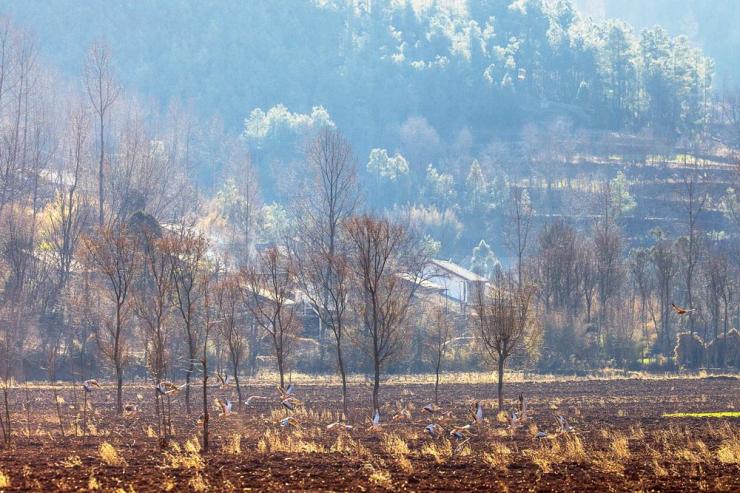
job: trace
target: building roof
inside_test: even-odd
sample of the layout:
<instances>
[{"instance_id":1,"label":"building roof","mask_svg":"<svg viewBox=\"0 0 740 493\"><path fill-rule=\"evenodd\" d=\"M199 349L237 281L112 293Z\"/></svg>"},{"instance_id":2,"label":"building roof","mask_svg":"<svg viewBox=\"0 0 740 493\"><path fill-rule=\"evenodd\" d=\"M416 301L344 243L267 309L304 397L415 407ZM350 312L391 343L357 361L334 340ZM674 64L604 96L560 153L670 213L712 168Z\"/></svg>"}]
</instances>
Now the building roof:
<instances>
[{"instance_id":1,"label":"building roof","mask_svg":"<svg viewBox=\"0 0 740 493\"><path fill-rule=\"evenodd\" d=\"M421 279L407 273L398 273L397 276L402 279L412 283L417 284L421 287L426 289L438 291L444 291L445 287L439 284L425 279Z\"/></svg>"},{"instance_id":2,"label":"building roof","mask_svg":"<svg viewBox=\"0 0 740 493\"><path fill-rule=\"evenodd\" d=\"M486 282L487 279L457 264L450 261L436 259L432 259L431 263L436 266L454 275L467 281L476 282Z\"/></svg>"}]
</instances>

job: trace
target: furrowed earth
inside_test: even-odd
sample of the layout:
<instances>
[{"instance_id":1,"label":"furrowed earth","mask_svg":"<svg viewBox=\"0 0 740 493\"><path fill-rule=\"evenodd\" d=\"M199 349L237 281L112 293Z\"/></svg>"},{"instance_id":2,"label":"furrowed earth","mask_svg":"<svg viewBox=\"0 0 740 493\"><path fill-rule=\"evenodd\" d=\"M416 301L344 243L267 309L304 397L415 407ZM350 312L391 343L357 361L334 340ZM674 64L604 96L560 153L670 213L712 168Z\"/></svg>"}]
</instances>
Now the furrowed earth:
<instances>
[{"instance_id":1,"label":"furrowed earth","mask_svg":"<svg viewBox=\"0 0 740 493\"><path fill-rule=\"evenodd\" d=\"M58 388L65 437L61 431L52 387L22 387L9 390L13 436L10 447L0 449L0 491L241 491L245 490L458 491L740 491L740 418L730 413L740 409L740 380L733 377L637 379L513 382L505 387L507 410L515 409L519 392L525 396L530 418L512 434L505 418L496 413L495 384L456 383L440 386L440 410L432 415L421 409L433 400L433 386L427 383L386 383L381 389L381 431L370 431L370 386L364 383L349 385L351 430L325 430L341 413L340 387L329 383L296 385L296 395L303 403L293 414L282 408L274 385L246 383L242 394L265 397L224 416L211 410L211 450L200 453L200 387L193 388L191 415L185 413L184 392L170 399L174 436L164 449L159 445L153 387L127 384L123 401L138 406L138 412L118 417L115 413L115 389L110 383L89 393L88 437L75 430L74 419L82 405L83 392L69 386ZM484 402L484 423L472 427L464 444L449 435L451 428L472 422L470 407L475 400ZM236 399L235 388L210 388L210 398ZM558 434L557 415L564 415L575 431ZM399 406L411 408L411 420L391 421ZM437 422L445 431L436 439L424 431L429 422ZM292 414L301 427L280 427L279 420ZM681 417L683 413L721 413L717 416ZM547 432L547 438L536 438L537 431ZM663 417L667 413L679 413L678 417Z\"/></svg>"}]
</instances>

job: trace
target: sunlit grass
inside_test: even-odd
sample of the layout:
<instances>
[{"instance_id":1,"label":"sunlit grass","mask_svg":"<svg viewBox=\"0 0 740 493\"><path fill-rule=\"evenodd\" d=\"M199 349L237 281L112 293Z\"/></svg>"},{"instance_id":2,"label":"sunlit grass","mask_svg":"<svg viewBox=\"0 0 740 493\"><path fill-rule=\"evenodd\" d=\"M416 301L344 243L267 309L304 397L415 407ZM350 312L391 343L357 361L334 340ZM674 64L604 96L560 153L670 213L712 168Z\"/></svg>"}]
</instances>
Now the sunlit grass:
<instances>
[{"instance_id":1,"label":"sunlit grass","mask_svg":"<svg viewBox=\"0 0 740 493\"><path fill-rule=\"evenodd\" d=\"M736 418L740 417L740 411L720 411L718 412L702 412L670 413L664 413L661 417L674 418Z\"/></svg>"}]
</instances>

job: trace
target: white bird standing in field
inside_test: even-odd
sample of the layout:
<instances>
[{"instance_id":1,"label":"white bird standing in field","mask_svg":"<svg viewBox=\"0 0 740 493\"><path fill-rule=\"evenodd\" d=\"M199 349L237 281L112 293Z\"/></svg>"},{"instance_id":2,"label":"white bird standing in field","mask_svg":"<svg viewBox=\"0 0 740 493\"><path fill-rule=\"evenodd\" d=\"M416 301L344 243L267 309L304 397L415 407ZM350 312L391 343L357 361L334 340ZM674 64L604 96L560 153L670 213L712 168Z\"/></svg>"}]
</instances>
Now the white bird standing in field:
<instances>
[{"instance_id":1,"label":"white bird standing in field","mask_svg":"<svg viewBox=\"0 0 740 493\"><path fill-rule=\"evenodd\" d=\"M471 413L475 424L482 424L484 416L482 403L480 401L476 401L473 406Z\"/></svg>"},{"instance_id":2,"label":"white bird standing in field","mask_svg":"<svg viewBox=\"0 0 740 493\"><path fill-rule=\"evenodd\" d=\"M559 429L558 428L559 433L568 433L575 432L575 428L574 428L570 425L565 417L561 415L558 415L557 417Z\"/></svg>"},{"instance_id":3,"label":"white bird standing in field","mask_svg":"<svg viewBox=\"0 0 740 493\"><path fill-rule=\"evenodd\" d=\"M101 388L101 387L97 381L98 380L92 379L88 379L83 382L83 387L85 391L86 392L90 392L95 388Z\"/></svg>"},{"instance_id":4,"label":"white bird standing in field","mask_svg":"<svg viewBox=\"0 0 740 493\"><path fill-rule=\"evenodd\" d=\"M220 416L225 416L230 415L233 411L232 412L233 406L233 402L227 398L224 402L215 397L214 402L220 408L221 412Z\"/></svg>"},{"instance_id":5,"label":"white bird standing in field","mask_svg":"<svg viewBox=\"0 0 740 493\"><path fill-rule=\"evenodd\" d=\"M373 432L378 432L382 431L382 426L380 422L380 414L378 409L376 409L373 417L371 425L368 429L368 431Z\"/></svg>"}]
</instances>

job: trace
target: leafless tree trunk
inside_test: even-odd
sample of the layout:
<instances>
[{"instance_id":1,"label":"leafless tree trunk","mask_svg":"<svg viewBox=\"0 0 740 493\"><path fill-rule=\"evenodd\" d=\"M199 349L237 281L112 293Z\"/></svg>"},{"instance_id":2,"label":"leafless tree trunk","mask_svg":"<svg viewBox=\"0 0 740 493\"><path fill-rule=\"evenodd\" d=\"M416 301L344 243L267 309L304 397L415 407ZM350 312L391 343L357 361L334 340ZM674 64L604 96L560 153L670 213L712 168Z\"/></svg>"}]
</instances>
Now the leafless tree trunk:
<instances>
[{"instance_id":1,"label":"leafless tree trunk","mask_svg":"<svg viewBox=\"0 0 740 493\"><path fill-rule=\"evenodd\" d=\"M372 399L373 410L379 409L380 378L384 366L390 358L397 355L403 347L407 317L414 293L423 279L428 257L426 252L407 229L386 219L379 219L369 216L357 216L349 219L345 224L351 248L348 262L353 270L354 285L353 289L360 321L359 335L365 349L373 360L374 381Z\"/></svg>"},{"instance_id":2,"label":"leafless tree trunk","mask_svg":"<svg viewBox=\"0 0 740 493\"><path fill-rule=\"evenodd\" d=\"M125 227L103 229L97 236L85 238L89 265L97 269L102 276L107 287L106 293L109 300L113 305L113 317L107 317L96 331L96 339L102 353L108 358L115 370L117 387L117 411L119 415L123 412L122 395L123 373L128 353L128 322L130 307L130 298L132 285L135 278L137 265L137 240Z\"/></svg>"},{"instance_id":3,"label":"leafless tree trunk","mask_svg":"<svg viewBox=\"0 0 740 493\"><path fill-rule=\"evenodd\" d=\"M480 338L484 348L493 362L497 365L498 379L498 409L503 411L503 393L505 361L516 351L521 348L529 331L533 327L534 311L533 301L534 289L531 285L520 285L512 279L510 274L500 273L495 276L490 286L479 286L475 294L475 309Z\"/></svg>"},{"instance_id":4,"label":"leafless tree trunk","mask_svg":"<svg viewBox=\"0 0 740 493\"><path fill-rule=\"evenodd\" d=\"M300 325L295 308L296 302L290 297L291 291L295 283L295 271L289 256L281 251L279 247L270 247L260 254L250 266L242 272L243 288L246 305L257 323L270 337L276 357L281 389L284 388L284 375L288 358L291 352L293 342L300 330Z\"/></svg>"},{"instance_id":5,"label":"leafless tree trunk","mask_svg":"<svg viewBox=\"0 0 740 493\"><path fill-rule=\"evenodd\" d=\"M190 392L190 385L194 370L199 348L196 312L204 293L202 284L205 258L208 247L207 239L186 229L180 236L176 242L170 242L171 249L170 253L173 263L173 272L175 299L175 306L183 320L188 352L188 366L186 372L186 382L185 397L187 414L191 413Z\"/></svg>"},{"instance_id":6,"label":"leafless tree trunk","mask_svg":"<svg viewBox=\"0 0 740 493\"><path fill-rule=\"evenodd\" d=\"M90 49L86 63L84 77L87 93L93 108L98 118L99 142L98 181L98 223L100 228L104 226L105 180L105 128L106 120L109 116L109 112L119 95L120 89L114 77L110 51L108 47L102 43L96 43Z\"/></svg>"},{"instance_id":7,"label":"leafless tree trunk","mask_svg":"<svg viewBox=\"0 0 740 493\"><path fill-rule=\"evenodd\" d=\"M524 280L524 257L528 246L528 242L531 226L531 222L534 211L527 190L514 185L511 189L511 199L510 208L508 213L509 219L509 230L507 236L509 243L513 245L517 258L517 281L521 284Z\"/></svg>"}]
</instances>

